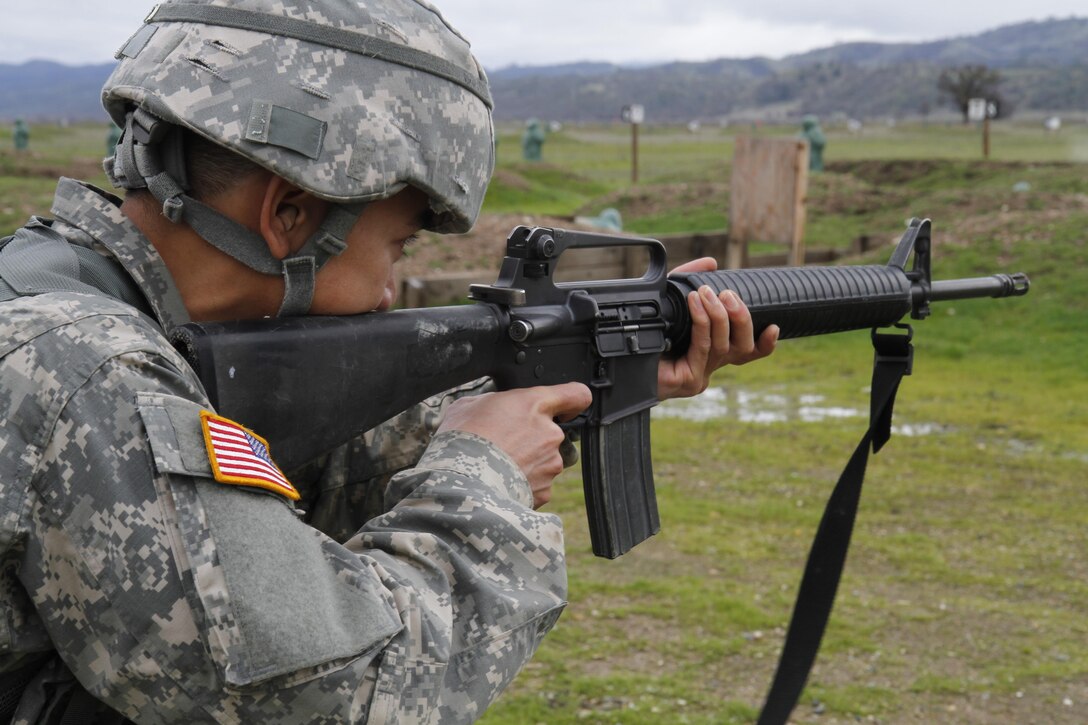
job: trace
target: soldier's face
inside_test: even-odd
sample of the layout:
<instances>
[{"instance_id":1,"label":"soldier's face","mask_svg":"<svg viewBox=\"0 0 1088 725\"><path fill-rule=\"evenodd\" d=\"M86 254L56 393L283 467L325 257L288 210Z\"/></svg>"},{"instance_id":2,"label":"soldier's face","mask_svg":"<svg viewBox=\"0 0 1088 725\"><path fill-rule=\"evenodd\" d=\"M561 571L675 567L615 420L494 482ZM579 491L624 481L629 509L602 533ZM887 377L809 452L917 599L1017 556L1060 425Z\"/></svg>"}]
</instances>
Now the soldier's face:
<instances>
[{"instance_id":1,"label":"soldier's face","mask_svg":"<svg viewBox=\"0 0 1088 725\"><path fill-rule=\"evenodd\" d=\"M346 250L326 263L318 273L315 280L316 285L310 314L333 315L355 314L391 308L396 298L394 264L401 258L405 246L422 227L429 203L425 194L412 187L408 187L394 196L368 204L348 235Z\"/></svg>"}]
</instances>

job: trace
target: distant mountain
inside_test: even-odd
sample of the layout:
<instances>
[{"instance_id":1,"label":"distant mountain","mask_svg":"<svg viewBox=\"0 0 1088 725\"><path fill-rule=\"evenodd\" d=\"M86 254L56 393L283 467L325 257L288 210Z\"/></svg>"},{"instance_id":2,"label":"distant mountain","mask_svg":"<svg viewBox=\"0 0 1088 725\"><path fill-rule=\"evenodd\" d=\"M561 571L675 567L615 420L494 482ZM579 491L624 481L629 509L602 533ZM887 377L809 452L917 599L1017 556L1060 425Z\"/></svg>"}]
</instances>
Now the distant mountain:
<instances>
[{"instance_id":1,"label":"distant mountain","mask_svg":"<svg viewBox=\"0 0 1088 725\"><path fill-rule=\"evenodd\" d=\"M523 120L531 117L570 122L615 120L624 104L644 104L649 122L686 122L694 120L795 118L803 113L870 118L921 116L950 108L935 86L941 69L972 63L997 68L1005 78L1002 90L1008 103L1019 111L1088 113L1088 18L1066 18L1016 24L973 35L919 43L845 43L780 59L756 58L641 65L590 62L543 66L515 66L489 70L498 120ZM17 65L0 65L0 119L106 119L99 102L99 90L114 64L75 67L40 61Z\"/></svg>"},{"instance_id":2,"label":"distant mountain","mask_svg":"<svg viewBox=\"0 0 1088 725\"><path fill-rule=\"evenodd\" d=\"M942 69L967 64L983 64L998 69L1006 79L1001 88L1011 106L1021 111L1088 111L1088 17L1019 23L974 35L920 43L845 43L776 60L764 58L723 59L700 63L673 63L637 69L610 65L596 72L560 73L555 66L537 69L519 68L516 77L501 70L490 73L498 120L518 120L532 117L565 121L614 121L623 105L642 103L651 122L682 122L728 118L795 118L804 113L870 118L922 116L950 107L935 86Z\"/></svg>"},{"instance_id":3,"label":"distant mountain","mask_svg":"<svg viewBox=\"0 0 1088 725\"><path fill-rule=\"evenodd\" d=\"M528 77L583 76L597 75L610 72L619 67L608 62L582 62L545 66L524 66L518 65L508 66L496 71L489 72L489 80L500 78L506 80L515 80Z\"/></svg>"},{"instance_id":4,"label":"distant mountain","mask_svg":"<svg viewBox=\"0 0 1088 725\"><path fill-rule=\"evenodd\" d=\"M929 63L944 66L970 63L981 64L996 68L1053 67L1083 65L1088 47L1088 17L1026 22L1002 27L976 35L919 43L882 44L874 43L846 43L789 57L781 62L784 66L793 68L821 63L842 63L872 68L901 64Z\"/></svg>"},{"instance_id":5,"label":"distant mountain","mask_svg":"<svg viewBox=\"0 0 1088 725\"><path fill-rule=\"evenodd\" d=\"M108 118L101 105L100 94L102 86L114 67L114 63L95 65L70 66L48 61L31 61L20 65L0 64L0 118L11 120L20 117L29 120L97 120L105 122Z\"/></svg>"}]
</instances>

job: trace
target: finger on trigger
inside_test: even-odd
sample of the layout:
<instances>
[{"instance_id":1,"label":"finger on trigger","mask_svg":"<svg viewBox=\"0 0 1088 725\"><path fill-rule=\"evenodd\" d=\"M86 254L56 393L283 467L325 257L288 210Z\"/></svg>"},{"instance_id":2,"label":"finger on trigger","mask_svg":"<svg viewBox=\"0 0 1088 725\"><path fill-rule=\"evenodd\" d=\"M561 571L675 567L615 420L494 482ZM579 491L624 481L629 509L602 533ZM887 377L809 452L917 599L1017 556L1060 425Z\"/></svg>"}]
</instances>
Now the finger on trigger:
<instances>
[{"instance_id":1,"label":"finger on trigger","mask_svg":"<svg viewBox=\"0 0 1088 725\"><path fill-rule=\"evenodd\" d=\"M589 388L581 383L571 382L547 387L549 395L542 403L543 409L562 422L575 417L589 406L592 402L592 394Z\"/></svg>"}]
</instances>

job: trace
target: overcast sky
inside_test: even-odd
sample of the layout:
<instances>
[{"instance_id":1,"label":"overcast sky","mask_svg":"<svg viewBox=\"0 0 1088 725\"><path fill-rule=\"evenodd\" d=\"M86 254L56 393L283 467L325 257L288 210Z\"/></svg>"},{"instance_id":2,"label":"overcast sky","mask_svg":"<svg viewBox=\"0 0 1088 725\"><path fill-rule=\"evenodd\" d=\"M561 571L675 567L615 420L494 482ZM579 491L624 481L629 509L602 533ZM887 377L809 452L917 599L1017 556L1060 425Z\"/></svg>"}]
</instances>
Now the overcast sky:
<instances>
[{"instance_id":1,"label":"overcast sky","mask_svg":"<svg viewBox=\"0 0 1088 725\"><path fill-rule=\"evenodd\" d=\"M890 42L931 40L975 33L1011 23L1055 17L1088 16L1087 0L990 0L984 3L948 0L700 0L549 0L545 2L518 2L514 0L434 0L450 22L471 40L477 56L489 70L514 65L538 65L594 60L622 63L762 56L780 57L845 41L866 40ZM154 3L150 0L0 0L4 23L0 35L0 62L16 63L39 58L74 64L111 61L114 50L135 30Z\"/></svg>"}]
</instances>

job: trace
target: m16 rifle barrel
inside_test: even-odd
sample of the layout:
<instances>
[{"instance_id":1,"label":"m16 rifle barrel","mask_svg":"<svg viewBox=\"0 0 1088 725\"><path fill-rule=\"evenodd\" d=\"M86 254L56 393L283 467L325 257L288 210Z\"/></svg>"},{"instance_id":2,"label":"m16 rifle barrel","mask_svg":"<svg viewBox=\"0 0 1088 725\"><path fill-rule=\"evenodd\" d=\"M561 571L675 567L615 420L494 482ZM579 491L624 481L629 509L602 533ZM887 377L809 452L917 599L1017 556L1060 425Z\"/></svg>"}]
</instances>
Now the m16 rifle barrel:
<instances>
[{"instance_id":1,"label":"m16 rifle barrel","mask_svg":"<svg viewBox=\"0 0 1088 725\"><path fill-rule=\"evenodd\" d=\"M995 298L1025 295L1029 290L1029 280L1023 273L1009 274L999 273L986 277L972 278L932 282L928 294L922 286L915 286L912 292L916 302L921 297L928 301L936 301L988 297Z\"/></svg>"}]
</instances>

